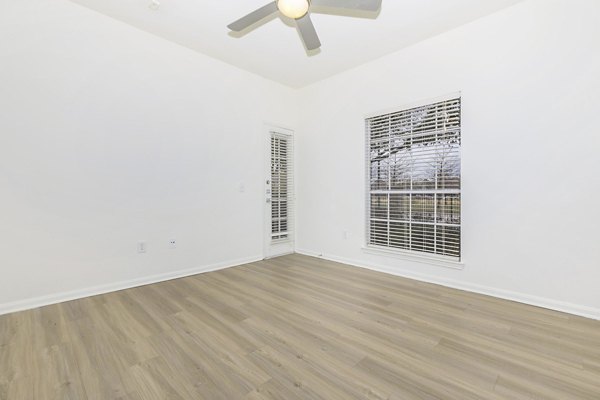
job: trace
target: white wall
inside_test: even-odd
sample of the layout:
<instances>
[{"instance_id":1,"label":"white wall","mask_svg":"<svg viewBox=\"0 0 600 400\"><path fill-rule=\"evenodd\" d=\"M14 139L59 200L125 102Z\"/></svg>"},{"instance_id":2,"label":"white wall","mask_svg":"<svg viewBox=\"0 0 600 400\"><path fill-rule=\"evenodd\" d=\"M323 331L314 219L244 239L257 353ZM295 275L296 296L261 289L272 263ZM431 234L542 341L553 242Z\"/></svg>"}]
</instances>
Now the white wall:
<instances>
[{"instance_id":1,"label":"white wall","mask_svg":"<svg viewBox=\"0 0 600 400\"><path fill-rule=\"evenodd\" d=\"M600 1L532 0L299 91L293 91L142 32L64 0L18 0L0 4L0 313L147 281L260 258L262 251L263 121L299 127L297 138L298 178L298 246L300 251L404 275L600 318L600 178L597 109L600 102ZM455 270L364 253L364 115L460 90L463 94L464 270ZM136 254L137 240L148 241L148 254ZM302 122L295 119L297 100L303 102ZM177 238L178 249L168 249L167 240ZM243 182L247 191L237 191Z\"/></svg>"},{"instance_id":2,"label":"white wall","mask_svg":"<svg viewBox=\"0 0 600 400\"><path fill-rule=\"evenodd\" d=\"M102 15L63 0L19 0L0 3L0 313L86 294L175 275L180 271L219 267L262 257L264 120L294 126L294 91L137 30ZM141 255L135 253L138 240L148 241L148 253ZM178 249L170 250L167 243L170 238L178 239ZM246 184L244 193L238 191L240 183Z\"/></svg>"},{"instance_id":3,"label":"white wall","mask_svg":"<svg viewBox=\"0 0 600 400\"><path fill-rule=\"evenodd\" d=\"M598 128L598 109L600 102L600 4L597 0L531 0L306 88L300 94L305 110L298 131L298 249L303 252L412 277L600 318L600 136ZM363 252L365 223L364 115L461 90L463 101L463 237L464 271L369 254ZM349 239L344 238L343 231L349 231Z\"/></svg>"}]
</instances>

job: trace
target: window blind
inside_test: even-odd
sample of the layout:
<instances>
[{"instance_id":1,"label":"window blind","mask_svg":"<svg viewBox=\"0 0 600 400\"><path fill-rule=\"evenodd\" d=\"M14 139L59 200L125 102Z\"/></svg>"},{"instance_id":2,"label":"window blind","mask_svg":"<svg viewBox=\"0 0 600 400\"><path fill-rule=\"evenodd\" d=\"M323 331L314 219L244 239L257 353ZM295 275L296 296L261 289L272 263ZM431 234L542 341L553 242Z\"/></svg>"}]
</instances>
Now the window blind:
<instances>
[{"instance_id":1,"label":"window blind","mask_svg":"<svg viewBox=\"0 0 600 400\"><path fill-rule=\"evenodd\" d=\"M271 237L272 241L291 240L293 217L293 159L292 136L271 132Z\"/></svg>"},{"instance_id":2,"label":"window blind","mask_svg":"<svg viewBox=\"0 0 600 400\"><path fill-rule=\"evenodd\" d=\"M373 117L366 120L367 148L367 244L371 246L432 255L459 260L461 255L461 98L456 98L420 107Z\"/></svg>"}]
</instances>

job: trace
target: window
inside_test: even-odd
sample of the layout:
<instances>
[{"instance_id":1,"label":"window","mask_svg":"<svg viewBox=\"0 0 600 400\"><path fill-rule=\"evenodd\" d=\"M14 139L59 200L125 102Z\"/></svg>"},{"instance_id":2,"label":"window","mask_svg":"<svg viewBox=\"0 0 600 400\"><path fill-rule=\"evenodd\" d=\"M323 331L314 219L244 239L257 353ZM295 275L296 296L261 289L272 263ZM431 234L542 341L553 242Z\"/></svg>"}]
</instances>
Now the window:
<instances>
[{"instance_id":1,"label":"window","mask_svg":"<svg viewBox=\"0 0 600 400\"><path fill-rule=\"evenodd\" d=\"M293 183L292 176L292 154L291 137L272 132L271 135L271 204L271 239L274 241L290 239L291 225L290 217L292 207L291 203Z\"/></svg>"},{"instance_id":2,"label":"window","mask_svg":"<svg viewBox=\"0 0 600 400\"><path fill-rule=\"evenodd\" d=\"M366 119L367 147L367 246L422 254L459 261L461 252L461 98L457 98L432 104Z\"/></svg>"}]
</instances>

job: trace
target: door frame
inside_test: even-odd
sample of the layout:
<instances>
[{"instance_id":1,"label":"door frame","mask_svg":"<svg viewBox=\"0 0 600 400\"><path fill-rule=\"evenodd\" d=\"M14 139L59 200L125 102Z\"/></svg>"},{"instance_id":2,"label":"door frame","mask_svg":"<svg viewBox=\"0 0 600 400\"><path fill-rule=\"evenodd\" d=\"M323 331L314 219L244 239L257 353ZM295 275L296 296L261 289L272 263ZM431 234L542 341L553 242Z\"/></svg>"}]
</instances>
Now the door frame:
<instances>
[{"instance_id":1,"label":"door frame","mask_svg":"<svg viewBox=\"0 0 600 400\"><path fill-rule=\"evenodd\" d=\"M261 185L262 191L263 217L263 258L266 259L294 253L295 251L296 225L296 180L295 133L293 129L275 125L265 124L264 143L263 147L264 151L264 166L263 177ZM271 180L271 136L274 133L289 137L291 142L291 158L292 180L291 195L288 222L291 226L290 239L274 244L271 238L271 203L267 201L271 194L266 192L272 188L266 182Z\"/></svg>"}]
</instances>

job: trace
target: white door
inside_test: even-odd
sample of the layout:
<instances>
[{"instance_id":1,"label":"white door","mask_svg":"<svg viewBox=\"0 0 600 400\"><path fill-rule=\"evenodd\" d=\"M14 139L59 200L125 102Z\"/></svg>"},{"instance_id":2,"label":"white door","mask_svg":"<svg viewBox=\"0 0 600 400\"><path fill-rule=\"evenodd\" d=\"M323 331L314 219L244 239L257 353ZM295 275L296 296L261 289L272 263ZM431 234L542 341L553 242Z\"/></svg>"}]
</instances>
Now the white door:
<instances>
[{"instance_id":1,"label":"white door","mask_svg":"<svg viewBox=\"0 0 600 400\"><path fill-rule=\"evenodd\" d=\"M267 144L268 153L266 166L265 191L265 259L294 252L294 212L293 145L293 132L282 129L271 129L268 133Z\"/></svg>"}]
</instances>

